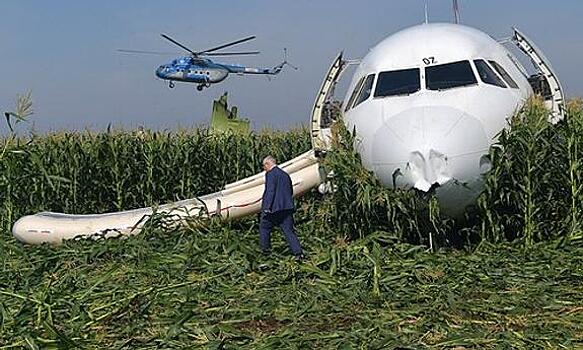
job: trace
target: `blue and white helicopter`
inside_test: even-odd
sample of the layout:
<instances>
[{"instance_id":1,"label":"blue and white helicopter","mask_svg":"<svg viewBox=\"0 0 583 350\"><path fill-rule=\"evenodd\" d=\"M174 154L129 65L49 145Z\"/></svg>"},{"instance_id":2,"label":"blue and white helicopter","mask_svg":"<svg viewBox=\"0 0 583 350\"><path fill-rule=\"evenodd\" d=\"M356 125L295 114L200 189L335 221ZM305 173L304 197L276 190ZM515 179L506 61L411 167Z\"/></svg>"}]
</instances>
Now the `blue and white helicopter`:
<instances>
[{"instance_id":1,"label":"blue and white helicopter","mask_svg":"<svg viewBox=\"0 0 583 350\"><path fill-rule=\"evenodd\" d=\"M219 50L255 39L255 36L250 36L212 48L200 51L194 51L165 34L160 34L163 38L178 46L188 52L190 55L177 58L166 64L160 66L156 69L155 73L158 78L169 81L169 88L175 88L175 81L193 83L197 83L197 91L202 91L205 87L209 87L226 79L229 74L234 73L241 75L247 74L262 75L276 75L280 73L284 66L288 65L296 70L297 68L287 62L287 55L284 48L284 61L280 64L272 68L263 68L247 67L242 65L214 62L206 57L217 56L227 56L250 55L260 54L258 51L232 52L215 52ZM118 50L119 52L145 54L159 54L166 55L170 53L146 51L128 50Z\"/></svg>"}]
</instances>

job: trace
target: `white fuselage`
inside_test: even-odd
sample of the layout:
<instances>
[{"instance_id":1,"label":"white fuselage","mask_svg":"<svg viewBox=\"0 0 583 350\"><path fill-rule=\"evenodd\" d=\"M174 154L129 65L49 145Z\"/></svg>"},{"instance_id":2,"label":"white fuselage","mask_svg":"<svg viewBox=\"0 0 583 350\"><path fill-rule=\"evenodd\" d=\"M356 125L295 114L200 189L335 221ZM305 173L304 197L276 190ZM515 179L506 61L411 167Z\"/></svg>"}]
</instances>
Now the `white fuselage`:
<instances>
[{"instance_id":1,"label":"white fuselage","mask_svg":"<svg viewBox=\"0 0 583 350\"><path fill-rule=\"evenodd\" d=\"M485 33L466 26L445 23L441 24L424 24L406 29L388 37L370 51L357 68L344 101L344 120L350 130L356 128L357 140L356 147L362 158L364 166L374 172L386 187L415 188L426 192L435 187L443 212L456 216L476 200L483 187L482 175L490 168L487 154L498 133L508 125L508 121L533 93L522 68L505 48Z\"/></svg>"}]
</instances>

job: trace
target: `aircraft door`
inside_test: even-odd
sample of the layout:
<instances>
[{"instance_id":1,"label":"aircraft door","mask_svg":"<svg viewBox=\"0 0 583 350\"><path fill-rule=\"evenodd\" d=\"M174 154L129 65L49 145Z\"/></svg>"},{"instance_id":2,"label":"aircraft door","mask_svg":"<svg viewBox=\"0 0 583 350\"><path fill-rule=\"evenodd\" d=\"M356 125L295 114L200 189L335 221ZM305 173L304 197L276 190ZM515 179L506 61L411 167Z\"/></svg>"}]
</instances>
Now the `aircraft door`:
<instances>
[{"instance_id":1,"label":"aircraft door","mask_svg":"<svg viewBox=\"0 0 583 350\"><path fill-rule=\"evenodd\" d=\"M565 117L565 99L563 90L560 82L549 61L544 55L542 51L527 37L517 29L513 27L514 31L513 39L515 43L526 55L530 57L534 65L538 69L539 73L532 76L528 79L534 91L544 97L547 107L551 110L550 121L556 123Z\"/></svg>"},{"instance_id":2,"label":"aircraft door","mask_svg":"<svg viewBox=\"0 0 583 350\"><path fill-rule=\"evenodd\" d=\"M333 95L335 87L339 79L346 68L348 62L343 59L343 54L341 51L335 59L329 69L318 93L312 109L311 125L312 145L313 149L319 153L328 150L330 146L330 127L333 121L332 118L328 118L329 114L333 112L334 104L328 99Z\"/></svg>"}]
</instances>

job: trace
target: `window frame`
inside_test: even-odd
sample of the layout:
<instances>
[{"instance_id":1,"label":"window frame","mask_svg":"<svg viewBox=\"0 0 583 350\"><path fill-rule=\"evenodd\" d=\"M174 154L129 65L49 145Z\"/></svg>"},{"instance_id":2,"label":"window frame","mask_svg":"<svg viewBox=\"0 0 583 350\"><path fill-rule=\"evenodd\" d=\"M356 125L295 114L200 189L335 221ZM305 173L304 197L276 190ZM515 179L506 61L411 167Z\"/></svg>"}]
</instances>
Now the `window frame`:
<instances>
[{"instance_id":1,"label":"window frame","mask_svg":"<svg viewBox=\"0 0 583 350\"><path fill-rule=\"evenodd\" d=\"M498 74L496 70L491 67L485 59L474 59L472 62L476 69L477 74L481 82L485 84L501 88L507 89L508 85L502 77ZM498 82L489 82L484 79L480 71L480 67L478 63L482 64L485 69L490 72L497 81Z\"/></svg>"},{"instance_id":2,"label":"window frame","mask_svg":"<svg viewBox=\"0 0 583 350\"><path fill-rule=\"evenodd\" d=\"M372 95L374 99L381 98L385 98L401 96L407 96L415 94L423 90L422 69L419 67L410 67L412 68L397 69L378 72L376 79L376 83L373 88L373 92ZM382 77L381 76L386 73L404 72L405 71L416 71L418 86L417 90L410 92L406 92L384 95L377 95L378 89L381 82Z\"/></svg>"},{"instance_id":3,"label":"window frame","mask_svg":"<svg viewBox=\"0 0 583 350\"><path fill-rule=\"evenodd\" d=\"M477 71L476 73L470 60L463 60L451 62L425 67L424 71L425 83L425 89L429 91L443 91L461 88L474 86L478 85L480 81L476 75ZM435 88L431 88L429 83L429 70L439 67L450 66L456 64L461 64L466 63L473 78L473 82L468 82L461 85L452 86L448 87Z\"/></svg>"},{"instance_id":4,"label":"window frame","mask_svg":"<svg viewBox=\"0 0 583 350\"><path fill-rule=\"evenodd\" d=\"M373 94L375 86L376 78L376 74L374 73L370 73L372 74L367 75L363 81L362 85L358 94L354 101L353 106L352 108L356 108L356 107L369 99ZM361 98L362 95L369 79L370 77L370 90L366 98L362 99Z\"/></svg>"},{"instance_id":5,"label":"window frame","mask_svg":"<svg viewBox=\"0 0 583 350\"><path fill-rule=\"evenodd\" d=\"M520 89L519 85L518 84L514 78L504 69L504 67L494 60L487 60L487 61L492 67L501 77L511 89Z\"/></svg>"},{"instance_id":6,"label":"window frame","mask_svg":"<svg viewBox=\"0 0 583 350\"><path fill-rule=\"evenodd\" d=\"M344 112L347 112L352 109L352 106L358 95L366 77L366 75L363 75L363 76L359 78L358 82L356 83L348 101L345 107Z\"/></svg>"}]
</instances>

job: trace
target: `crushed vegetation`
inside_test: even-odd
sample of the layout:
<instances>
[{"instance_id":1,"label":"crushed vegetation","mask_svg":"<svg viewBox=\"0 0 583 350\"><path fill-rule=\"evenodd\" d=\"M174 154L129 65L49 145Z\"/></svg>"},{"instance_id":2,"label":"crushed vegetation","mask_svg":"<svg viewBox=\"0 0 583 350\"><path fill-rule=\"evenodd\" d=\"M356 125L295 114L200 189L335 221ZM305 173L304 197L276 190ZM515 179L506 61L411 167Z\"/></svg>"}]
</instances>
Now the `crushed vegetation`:
<instances>
[{"instance_id":1,"label":"crushed vegetation","mask_svg":"<svg viewBox=\"0 0 583 350\"><path fill-rule=\"evenodd\" d=\"M259 253L256 222L249 220L229 225L214 223L206 229L170 231L151 229L135 237L95 243L87 241L70 242L60 247L38 247L24 246L7 239L0 243L0 348L60 348L163 349L186 348L229 349L325 348L336 349L388 349L400 347L411 349L577 348L583 346L583 245L579 243L558 247L556 242L539 243L529 247L514 243L483 243L470 252L456 250L431 253L425 247L399 243L396 238L381 232L351 242L330 232L314 232L308 223L298 224L298 234L310 258L300 265L292 259L280 234L274 236L274 255L266 259Z\"/></svg>"}]
</instances>

